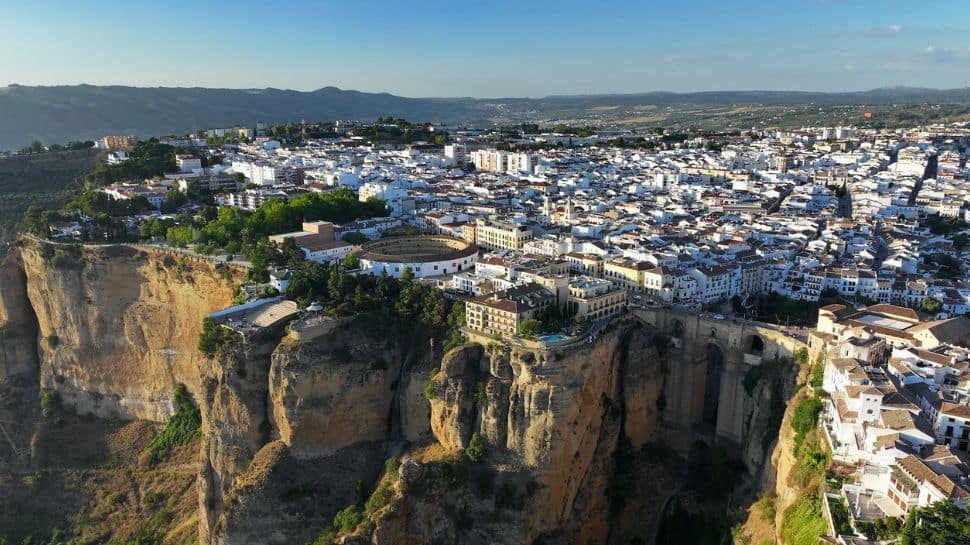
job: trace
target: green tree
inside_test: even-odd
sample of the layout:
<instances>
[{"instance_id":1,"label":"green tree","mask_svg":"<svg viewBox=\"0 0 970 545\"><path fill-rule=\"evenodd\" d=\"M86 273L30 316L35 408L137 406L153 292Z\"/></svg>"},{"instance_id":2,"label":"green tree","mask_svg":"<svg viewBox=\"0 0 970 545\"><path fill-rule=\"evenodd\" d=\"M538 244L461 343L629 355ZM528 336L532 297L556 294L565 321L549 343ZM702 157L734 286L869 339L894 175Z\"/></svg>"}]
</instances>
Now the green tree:
<instances>
[{"instance_id":1,"label":"green tree","mask_svg":"<svg viewBox=\"0 0 970 545\"><path fill-rule=\"evenodd\" d=\"M190 225L181 225L167 228L166 233L166 237L168 244L177 247L183 248L201 241L202 237L201 231L195 227Z\"/></svg>"},{"instance_id":2,"label":"green tree","mask_svg":"<svg viewBox=\"0 0 970 545\"><path fill-rule=\"evenodd\" d=\"M43 238L47 238L50 233L49 227L52 219L51 211L37 205L30 205L25 212L23 219L24 228L32 235Z\"/></svg>"},{"instance_id":3,"label":"green tree","mask_svg":"<svg viewBox=\"0 0 970 545\"><path fill-rule=\"evenodd\" d=\"M232 346L237 339L236 334L230 330L222 327L210 318L205 318L202 323L202 329L199 336L198 345L198 350L210 358L219 353L224 351Z\"/></svg>"},{"instance_id":4,"label":"green tree","mask_svg":"<svg viewBox=\"0 0 970 545\"><path fill-rule=\"evenodd\" d=\"M182 384L178 384L175 389L173 399L176 411L170 418L166 425L149 443L146 448L149 465L154 465L166 458L171 450L176 446L183 445L193 440L201 434L201 417L200 410L192 404L186 387Z\"/></svg>"},{"instance_id":5,"label":"green tree","mask_svg":"<svg viewBox=\"0 0 970 545\"><path fill-rule=\"evenodd\" d=\"M164 213L170 213L175 211L188 202L188 198L185 193L174 189L167 192L161 206L161 211Z\"/></svg>"},{"instance_id":6,"label":"green tree","mask_svg":"<svg viewBox=\"0 0 970 545\"><path fill-rule=\"evenodd\" d=\"M305 260L305 255L302 249L300 249L296 243L294 238L289 237L284 240L280 248L280 251L282 255L282 260L288 268L299 268Z\"/></svg>"},{"instance_id":7,"label":"green tree","mask_svg":"<svg viewBox=\"0 0 970 545\"><path fill-rule=\"evenodd\" d=\"M942 308L942 302L934 298L929 296L925 296L921 302L921 309L925 312L929 314L934 315L939 312Z\"/></svg>"},{"instance_id":8,"label":"green tree","mask_svg":"<svg viewBox=\"0 0 970 545\"><path fill-rule=\"evenodd\" d=\"M460 302L451 305L447 318L448 328L443 349L447 351L462 344L465 340L462 330L466 323L465 304Z\"/></svg>"},{"instance_id":9,"label":"green tree","mask_svg":"<svg viewBox=\"0 0 970 545\"><path fill-rule=\"evenodd\" d=\"M970 236L965 233L959 233L953 237L952 242L957 252L961 252L966 249L970 240Z\"/></svg>"},{"instance_id":10,"label":"green tree","mask_svg":"<svg viewBox=\"0 0 970 545\"><path fill-rule=\"evenodd\" d=\"M354 304L357 309L363 309L366 305L367 301L367 297L364 289L362 285L358 284L354 291Z\"/></svg>"},{"instance_id":11,"label":"green tree","mask_svg":"<svg viewBox=\"0 0 970 545\"><path fill-rule=\"evenodd\" d=\"M378 298L383 302L389 302L397 297L399 289L399 282L394 278L389 276L386 270L382 268L376 282L376 289Z\"/></svg>"},{"instance_id":12,"label":"green tree","mask_svg":"<svg viewBox=\"0 0 970 545\"><path fill-rule=\"evenodd\" d=\"M327 293L330 300L341 300L341 281L342 271L335 269L330 271L330 272L327 284Z\"/></svg>"},{"instance_id":13,"label":"green tree","mask_svg":"<svg viewBox=\"0 0 970 545\"><path fill-rule=\"evenodd\" d=\"M528 319L521 322L518 327L518 332L521 337L528 339L533 339L541 333L542 329L542 323L536 319Z\"/></svg>"},{"instance_id":14,"label":"green tree","mask_svg":"<svg viewBox=\"0 0 970 545\"><path fill-rule=\"evenodd\" d=\"M440 328L446 325L448 316L448 303L439 289L430 289L423 301L422 308L422 318L424 322L435 328Z\"/></svg>"},{"instance_id":15,"label":"green tree","mask_svg":"<svg viewBox=\"0 0 970 545\"><path fill-rule=\"evenodd\" d=\"M471 437L469 445L465 451L465 454L469 461L476 463L484 459L486 452L484 442L478 432L474 432Z\"/></svg>"},{"instance_id":16,"label":"green tree","mask_svg":"<svg viewBox=\"0 0 970 545\"><path fill-rule=\"evenodd\" d=\"M346 242L357 245L367 242L368 238L364 235L360 233L355 231L351 231L344 234L340 239Z\"/></svg>"},{"instance_id":17,"label":"green tree","mask_svg":"<svg viewBox=\"0 0 970 545\"><path fill-rule=\"evenodd\" d=\"M964 545L970 542L970 513L948 501L941 501L924 508L916 508L911 511L901 533L901 545Z\"/></svg>"},{"instance_id":18,"label":"green tree","mask_svg":"<svg viewBox=\"0 0 970 545\"><path fill-rule=\"evenodd\" d=\"M266 239L262 239L256 245L251 247L246 250L246 256L250 262L249 279L255 282L264 283L269 281L269 275L268 268L273 261L278 258L278 254L274 246Z\"/></svg>"},{"instance_id":19,"label":"green tree","mask_svg":"<svg viewBox=\"0 0 970 545\"><path fill-rule=\"evenodd\" d=\"M959 278L963 274L961 261L951 255L943 253L936 253L925 258L924 262L937 265L936 274L939 278L946 279L954 279Z\"/></svg>"},{"instance_id":20,"label":"green tree","mask_svg":"<svg viewBox=\"0 0 970 545\"><path fill-rule=\"evenodd\" d=\"M356 253L351 253L346 255L342 261L342 265L344 269L349 270L356 270L359 266L359 255Z\"/></svg>"}]
</instances>

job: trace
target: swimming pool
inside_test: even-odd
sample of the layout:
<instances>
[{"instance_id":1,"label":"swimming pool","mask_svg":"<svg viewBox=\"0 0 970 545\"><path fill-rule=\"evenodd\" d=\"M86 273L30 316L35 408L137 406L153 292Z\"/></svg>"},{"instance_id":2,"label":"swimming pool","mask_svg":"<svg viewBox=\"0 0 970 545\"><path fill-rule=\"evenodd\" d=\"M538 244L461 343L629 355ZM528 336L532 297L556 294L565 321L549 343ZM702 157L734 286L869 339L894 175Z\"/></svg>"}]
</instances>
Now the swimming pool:
<instances>
[{"instance_id":1,"label":"swimming pool","mask_svg":"<svg viewBox=\"0 0 970 545\"><path fill-rule=\"evenodd\" d=\"M547 335L539 338L540 341L547 342L554 342L564 340L566 337L563 335L556 334L554 335Z\"/></svg>"}]
</instances>

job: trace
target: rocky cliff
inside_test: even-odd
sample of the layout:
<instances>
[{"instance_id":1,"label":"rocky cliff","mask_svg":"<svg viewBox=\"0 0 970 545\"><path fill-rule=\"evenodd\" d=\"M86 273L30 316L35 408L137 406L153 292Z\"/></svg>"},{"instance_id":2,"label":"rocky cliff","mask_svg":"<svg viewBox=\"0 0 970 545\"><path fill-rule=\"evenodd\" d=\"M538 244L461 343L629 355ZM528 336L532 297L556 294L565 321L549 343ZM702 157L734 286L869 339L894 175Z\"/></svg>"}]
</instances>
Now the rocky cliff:
<instances>
[{"instance_id":1,"label":"rocky cliff","mask_svg":"<svg viewBox=\"0 0 970 545\"><path fill-rule=\"evenodd\" d=\"M417 543L531 543L535 542L608 543L617 529L612 525L611 490L618 467L615 456L623 446L636 451L653 439L658 425L657 401L663 389L662 367L650 331L636 320L618 320L597 341L551 350L493 346L468 345L447 353L431 383L431 427L444 453L424 463L407 456L396 488L408 490L386 516L376 521L373 543L401 543L409 539ZM454 454L468 448L474 433L483 439L486 457L463 471L471 473L465 484L438 476ZM659 513L662 500L654 508Z\"/></svg>"},{"instance_id":2,"label":"rocky cliff","mask_svg":"<svg viewBox=\"0 0 970 545\"><path fill-rule=\"evenodd\" d=\"M207 261L124 246L87 247L28 243L20 245L19 258L26 281L26 312L35 315L36 335L26 335L38 340L40 388L56 390L67 405L74 407L80 413L91 413L101 417L165 421L171 413L170 395L174 384L183 382L194 395L200 392L199 368L203 360L196 347L202 319L213 311L229 305L232 294L231 272L221 272Z\"/></svg>"},{"instance_id":3,"label":"rocky cliff","mask_svg":"<svg viewBox=\"0 0 970 545\"><path fill-rule=\"evenodd\" d=\"M172 392L182 382L197 395L201 392L199 367L203 360L196 348L202 317L230 302L235 273L200 259L127 246L82 247L74 245L42 244L22 239L0 266L0 438L0 496L15 503L0 502L0 536L47 535L55 528L73 528L78 538L102 540L112 537L124 541L146 532L172 543L194 542L198 526L196 481L198 441L176 448L165 462L146 466L142 455L148 443L173 412Z\"/></svg>"},{"instance_id":4,"label":"rocky cliff","mask_svg":"<svg viewBox=\"0 0 970 545\"><path fill-rule=\"evenodd\" d=\"M309 339L295 337L279 326L208 359L195 349L203 316L229 304L234 273L201 260L126 246L84 247L26 242L0 266L0 359L1 414L20 414L10 433L15 443L55 450L56 437L37 426L40 392L57 392L65 411L98 419L165 422L173 413L172 386L184 383L201 410L203 433L195 466L199 542L217 544L325 542L334 537L347 543L607 543L652 542L664 516L667 499L681 493L691 465L664 447L661 434L668 370L679 363L657 352L665 343L653 328L631 315L620 316L593 337L546 350L537 344L467 344L442 354L440 340L417 324L377 311L340 321L329 333ZM788 392L776 373L748 392L744 442L739 453L749 468L762 468ZM34 467L51 457L33 456ZM19 464L30 467L30 455Z\"/></svg>"},{"instance_id":5,"label":"rocky cliff","mask_svg":"<svg viewBox=\"0 0 970 545\"><path fill-rule=\"evenodd\" d=\"M27 301L27 276L17 253L11 253L0 265L0 428L0 468L5 464L21 466L27 464L27 447L30 441L32 426L38 411L39 372L38 341L36 317Z\"/></svg>"},{"instance_id":6,"label":"rocky cliff","mask_svg":"<svg viewBox=\"0 0 970 545\"><path fill-rule=\"evenodd\" d=\"M375 483L387 457L411 443L427 442L431 436L423 385L435 356L421 331L386 323L381 316L367 315L343 322L333 333L304 342L272 331L222 357L208 361L203 373L203 414L207 426L204 468L200 480L203 508L207 513L201 532L204 543L290 543L314 538L339 509L357 502Z\"/></svg>"}]
</instances>

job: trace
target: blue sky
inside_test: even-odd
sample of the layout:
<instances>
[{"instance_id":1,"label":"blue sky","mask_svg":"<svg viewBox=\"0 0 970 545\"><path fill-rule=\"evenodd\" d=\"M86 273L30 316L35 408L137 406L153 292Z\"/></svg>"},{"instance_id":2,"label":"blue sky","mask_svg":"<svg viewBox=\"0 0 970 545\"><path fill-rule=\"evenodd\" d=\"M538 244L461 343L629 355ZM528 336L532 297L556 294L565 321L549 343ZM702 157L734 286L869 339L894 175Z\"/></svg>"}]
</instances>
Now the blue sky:
<instances>
[{"instance_id":1,"label":"blue sky","mask_svg":"<svg viewBox=\"0 0 970 545\"><path fill-rule=\"evenodd\" d=\"M329 85L366 91L384 91L407 96L459 96L496 97L628 92L757 89L838 91L900 85L946 88L970 86L970 2L955 0L929 2L886 0L795 0L573 1L502 0L400 1L345 0L340 2L299 0L170 1L0 0L0 84L44 85L86 83L149 86L273 87L309 90Z\"/></svg>"}]
</instances>

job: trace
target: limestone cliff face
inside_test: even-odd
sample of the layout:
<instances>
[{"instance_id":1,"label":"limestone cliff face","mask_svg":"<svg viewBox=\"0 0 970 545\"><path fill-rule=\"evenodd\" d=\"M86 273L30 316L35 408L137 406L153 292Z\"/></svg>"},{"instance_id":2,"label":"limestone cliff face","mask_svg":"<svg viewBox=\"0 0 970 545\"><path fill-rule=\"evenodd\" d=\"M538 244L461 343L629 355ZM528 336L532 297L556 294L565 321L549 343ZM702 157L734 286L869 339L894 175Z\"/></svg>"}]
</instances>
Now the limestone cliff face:
<instances>
[{"instance_id":1,"label":"limestone cliff face","mask_svg":"<svg viewBox=\"0 0 970 545\"><path fill-rule=\"evenodd\" d=\"M773 471L766 472L774 478L773 487L776 497L776 511L775 528L780 530L785 510L795 502L802 489L790 479L793 470L798 467L798 460L795 455L794 444L794 431L791 425L791 420L794 415L794 410L800 400L806 395L804 390L791 399L785 412L780 428L779 436L771 457L771 466ZM776 536L780 544L780 536Z\"/></svg>"},{"instance_id":2,"label":"limestone cliff face","mask_svg":"<svg viewBox=\"0 0 970 545\"><path fill-rule=\"evenodd\" d=\"M745 435L748 439L742 446L742 460L750 470L753 476L761 478L765 489L770 488L774 474L771 463L772 456L779 443L779 428L796 386L800 369L796 363L785 360L777 362L768 376L763 376L753 389L752 395L748 399L745 424Z\"/></svg>"},{"instance_id":3,"label":"limestone cliff face","mask_svg":"<svg viewBox=\"0 0 970 545\"><path fill-rule=\"evenodd\" d=\"M392 513L378 523L373 543L401 543L405 536L413 542L530 543L537 539L551 543L608 543L610 536L610 505L607 493L614 470L613 456L624 432L636 449L652 439L658 422L656 404L664 383L651 332L632 319L615 323L595 341L552 351L515 347L509 350L468 345L448 353L432 382L431 427L439 443L449 451L466 447L474 431L483 436L489 456L486 465L473 465L468 486L442 490L433 486L424 498L421 484L442 470L434 463L414 465L400 477L414 481L403 486L408 490ZM475 475L483 471L490 476L477 479ZM473 519L474 531L464 526Z\"/></svg>"},{"instance_id":4,"label":"limestone cliff face","mask_svg":"<svg viewBox=\"0 0 970 545\"><path fill-rule=\"evenodd\" d=\"M397 500L380 511L372 533L349 538L376 543L529 543L537 539L552 543L606 543L611 541L610 499L607 495L615 469L613 455L626 434L635 449L654 439L657 423L657 400L663 388L663 375L650 330L634 320L621 320L594 342L585 342L557 351L485 348L472 343L446 353L429 385L432 401L425 399L424 379L436 357L416 348L415 339L378 332L354 321L311 341L267 339L246 345L233 355L208 362L204 374L204 419L207 423L204 469L200 477L204 543L296 543L314 538L338 510L358 502L375 488L386 458L408 444L415 445L391 489ZM477 464L455 463L475 432L485 439L488 460ZM660 513L662 497L652 509Z\"/></svg>"},{"instance_id":5,"label":"limestone cliff face","mask_svg":"<svg viewBox=\"0 0 970 545\"><path fill-rule=\"evenodd\" d=\"M37 349L36 320L29 305L25 304L27 300L27 278L20 260L20 253L15 251L7 255L0 265L0 379L8 379L21 375L31 376L37 373Z\"/></svg>"},{"instance_id":6,"label":"limestone cliff face","mask_svg":"<svg viewBox=\"0 0 970 545\"><path fill-rule=\"evenodd\" d=\"M267 380L270 356L277 340L271 337L250 342L234 351L205 361L200 371L203 393L200 400L204 436L201 455L202 463L198 480L201 520L199 531L202 543L219 542L217 536L224 527L227 504L226 499L238 476L246 472L256 454L271 437L272 430L267 411Z\"/></svg>"},{"instance_id":7,"label":"limestone cliff face","mask_svg":"<svg viewBox=\"0 0 970 545\"><path fill-rule=\"evenodd\" d=\"M40 388L58 390L64 403L82 413L92 413L98 416L165 421L172 411L170 397L174 384L183 382L196 397L201 392L198 371L203 359L195 347L203 317L230 304L232 284L209 262L123 246L78 247L27 242L20 251L26 283L26 301L20 303L31 308L36 317L39 358Z\"/></svg>"},{"instance_id":8,"label":"limestone cliff face","mask_svg":"<svg viewBox=\"0 0 970 545\"><path fill-rule=\"evenodd\" d=\"M294 543L313 539L339 510L358 501L377 478L389 452L405 441L430 437L426 399L408 369L418 376L430 365L431 354L415 354L407 336L386 335L351 320L331 333L306 342L272 336L246 345L234 355L210 361L206 369L204 420L213 426L207 436L204 469L200 477L202 507L206 512L201 535L204 543L232 544L259 543ZM242 364L246 372L237 372Z\"/></svg>"},{"instance_id":9,"label":"limestone cliff face","mask_svg":"<svg viewBox=\"0 0 970 545\"><path fill-rule=\"evenodd\" d=\"M26 450L32 430L31 423L36 415L39 380L36 318L27 302L27 278L21 265L19 251L7 255L5 260L0 264L0 423L18 450L14 452L4 436L0 438L0 464L22 465L26 463Z\"/></svg>"},{"instance_id":10,"label":"limestone cliff face","mask_svg":"<svg viewBox=\"0 0 970 545\"><path fill-rule=\"evenodd\" d=\"M670 396L667 369L681 363L658 356L653 328L632 316L619 317L592 339L546 350L532 345L468 344L443 355L435 352L428 333L380 316L359 316L312 340L291 339L282 329L264 333L217 357L206 358L195 349L203 316L230 304L232 281L206 261L125 246L79 247L26 242L0 265L0 422L17 415L28 424L11 429L14 443L28 445L40 389L58 390L66 408L98 416L163 421L170 415L173 384L185 383L202 410L203 427L197 484L202 544L303 543L318 535L338 511L380 491L367 520L345 543L395 544L400 543L533 543L622 544L653 534L667 499L682 482L672 455L656 456L664 395ZM745 400L741 454L749 468L760 468L770 448L768 438L793 382L788 374L760 383ZM473 464L462 454L477 432L488 454ZM781 484L792 461L784 456L785 435L773 461ZM385 459L403 458L399 472L380 485ZM0 442L0 463L18 463L16 453ZM635 496L622 501L623 479L636 481ZM787 498L779 484L780 504ZM624 460L638 461L634 471Z\"/></svg>"}]
</instances>

